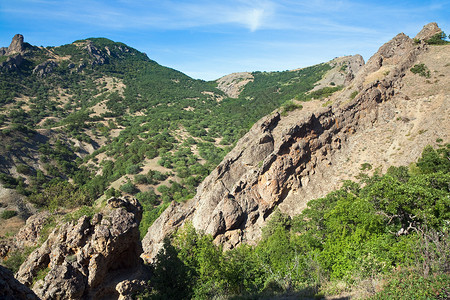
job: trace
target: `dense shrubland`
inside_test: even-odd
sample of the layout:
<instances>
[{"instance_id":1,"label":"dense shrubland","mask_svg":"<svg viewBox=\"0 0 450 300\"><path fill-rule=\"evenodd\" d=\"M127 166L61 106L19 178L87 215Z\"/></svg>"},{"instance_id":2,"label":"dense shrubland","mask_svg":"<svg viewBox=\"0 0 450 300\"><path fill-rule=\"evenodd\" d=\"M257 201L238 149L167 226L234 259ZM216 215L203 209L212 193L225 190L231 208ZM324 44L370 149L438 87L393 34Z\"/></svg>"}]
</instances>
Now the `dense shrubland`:
<instances>
[{"instance_id":1,"label":"dense shrubland","mask_svg":"<svg viewBox=\"0 0 450 300\"><path fill-rule=\"evenodd\" d=\"M310 201L307 208L301 214L291 218L278 212L273 215L264 229L262 238L257 246L240 245L237 249L223 252L220 246L214 245L212 237L195 231L191 224L187 224L170 238L166 238L163 249L159 252L153 265L154 276L150 282L152 289L140 297L146 299L188 299L235 298L254 299L260 297L273 297L277 295L320 296L329 293L334 294L358 290L366 296L372 295L375 299L397 299L401 298L446 299L450 296L450 262L449 258L450 244L449 228L450 216L450 195L448 187L450 180L450 144L435 150L430 147L425 148L418 162L408 167L390 167L386 174L382 175L376 172L373 177L361 172L359 182L346 181L340 190L330 193L326 197ZM382 278L384 285L378 284Z\"/></svg>"}]
</instances>

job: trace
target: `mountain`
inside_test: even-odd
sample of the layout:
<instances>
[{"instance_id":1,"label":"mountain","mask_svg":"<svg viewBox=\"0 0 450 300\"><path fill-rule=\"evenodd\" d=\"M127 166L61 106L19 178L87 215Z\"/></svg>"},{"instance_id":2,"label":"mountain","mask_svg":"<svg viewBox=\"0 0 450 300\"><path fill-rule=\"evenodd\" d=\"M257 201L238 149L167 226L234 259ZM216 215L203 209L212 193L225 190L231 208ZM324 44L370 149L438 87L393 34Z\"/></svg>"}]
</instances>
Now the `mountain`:
<instances>
[{"instance_id":1,"label":"mountain","mask_svg":"<svg viewBox=\"0 0 450 300\"><path fill-rule=\"evenodd\" d=\"M182 202L193 197L198 185L249 128L260 118L293 99L306 100L312 97L308 92L319 87L315 84L326 74L336 74L335 82L324 85L318 92L330 93L340 89L346 78L351 78L357 69L342 69L341 65L354 60L361 64L362 57L348 57L298 70L278 72L255 72L248 75L253 78L232 98L222 91L227 84L194 80L175 70L161 66L142 53L123 44L102 38L92 38L57 47L37 47L25 43L22 35L15 35L9 47L0 50L0 87L2 110L0 114L1 137L0 154L0 180L4 187L17 191L6 190L2 201L6 210L15 211L18 216L9 221L17 227L24 224L24 220L36 210L26 203L53 209L60 207L70 209L83 205L91 205L106 192L107 197L122 194L134 194L145 207L141 231L143 235L160 210L173 200Z\"/></svg>"},{"instance_id":2,"label":"mountain","mask_svg":"<svg viewBox=\"0 0 450 300\"><path fill-rule=\"evenodd\" d=\"M191 229L208 234L213 242L226 250L247 248L237 246L244 244L257 245L263 236L263 228L281 213L291 218L303 212L308 202L341 187L343 180L363 178L384 172L391 166L401 166L415 162L426 145L438 146L449 142L449 106L450 88L446 79L449 75L449 45L434 45L431 40L443 31L431 22L413 40L401 33L381 47L366 65L360 55L339 57L327 63L289 71L240 73L231 74L212 82L195 80L175 70L161 66L142 53L124 44L101 38L92 38L57 47L37 47L25 43L22 35L16 35L9 47L0 48L0 166L0 211L2 215L0 255L19 281L32 289L39 298L103 299L128 299L135 293L148 293L158 284L166 284L184 271L165 238L184 226L186 239ZM3 276L17 296L34 297L1 269ZM164 255L175 260L162 267L170 276L164 279L158 278Z\"/></svg>"},{"instance_id":3,"label":"mountain","mask_svg":"<svg viewBox=\"0 0 450 300\"><path fill-rule=\"evenodd\" d=\"M164 236L174 231L188 221L197 229L213 236L216 242L224 245L224 249L231 249L242 243L255 244L261 237L261 229L277 208L283 213L293 216L299 214L310 200L321 197L338 188L343 180L355 178L365 166L383 173L390 166L407 165L417 160L425 146L449 142L450 125L448 116L450 91L446 78L450 75L448 66L450 46L430 46L423 42L438 32L439 28L428 25L413 39L401 33L382 46L345 86L342 90L321 101L311 101L303 104L303 109L290 112L284 115L277 112L258 121L199 187L196 196L185 204L172 203L150 228L143 241L144 256L150 263L162 246ZM412 67L422 64L431 70L430 76L421 76L414 73Z\"/></svg>"}]
</instances>

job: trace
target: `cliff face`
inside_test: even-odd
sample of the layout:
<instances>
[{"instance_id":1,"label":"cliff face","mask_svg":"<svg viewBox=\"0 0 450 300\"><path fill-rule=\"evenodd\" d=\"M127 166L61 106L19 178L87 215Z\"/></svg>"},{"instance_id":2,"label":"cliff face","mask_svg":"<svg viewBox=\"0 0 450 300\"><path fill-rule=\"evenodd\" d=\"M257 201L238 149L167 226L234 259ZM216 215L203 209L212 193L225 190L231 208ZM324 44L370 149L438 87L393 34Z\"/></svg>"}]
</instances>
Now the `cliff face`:
<instances>
[{"instance_id":1,"label":"cliff face","mask_svg":"<svg viewBox=\"0 0 450 300\"><path fill-rule=\"evenodd\" d=\"M303 210L309 200L320 197L337 188L343 179L352 179L351 174L358 175L361 164L367 163L384 171L387 166L407 164L417 159L426 144L435 144L436 140L449 141L449 107L450 89L443 79L450 75L450 71L445 62L449 62L449 46L434 47L426 45L423 41L428 35L432 26L428 25L417 35L417 42L401 33L384 45L377 52L347 85L345 89L322 102L306 102L303 109L292 112L285 116L275 113L260 120L237 144L221 163L201 184L194 199L185 204L172 203L169 207L149 229L143 241L144 259L151 261L161 247L163 237L172 232L188 220L192 221L195 228L213 236L218 243L222 243L225 249L233 248L242 242L254 243L261 237L261 228L277 206L290 215L297 214ZM410 72L410 67L423 62L433 68L433 75L428 80ZM323 107L332 102L331 106Z\"/></svg>"}]
</instances>

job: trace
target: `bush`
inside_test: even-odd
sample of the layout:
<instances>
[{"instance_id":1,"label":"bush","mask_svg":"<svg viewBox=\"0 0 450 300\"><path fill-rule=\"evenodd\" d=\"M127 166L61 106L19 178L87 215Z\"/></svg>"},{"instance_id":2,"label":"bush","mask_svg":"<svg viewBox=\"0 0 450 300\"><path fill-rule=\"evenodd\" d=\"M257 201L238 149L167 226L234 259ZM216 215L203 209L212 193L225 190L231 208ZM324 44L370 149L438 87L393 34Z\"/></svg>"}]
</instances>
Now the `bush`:
<instances>
[{"instance_id":1,"label":"bush","mask_svg":"<svg viewBox=\"0 0 450 300\"><path fill-rule=\"evenodd\" d=\"M32 173L32 169L28 166L24 164L18 164L16 168L17 172L25 175L28 175Z\"/></svg>"},{"instance_id":2,"label":"bush","mask_svg":"<svg viewBox=\"0 0 450 300\"><path fill-rule=\"evenodd\" d=\"M417 64L409 70L413 73L426 78L430 78L431 76L431 74L428 68L422 63L421 64Z\"/></svg>"},{"instance_id":3,"label":"bush","mask_svg":"<svg viewBox=\"0 0 450 300\"><path fill-rule=\"evenodd\" d=\"M127 167L126 172L128 174L136 174L140 172L141 171L141 167L138 165L131 165Z\"/></svg>"},{"instance_id":4,"label":"bush","mask_svg":"<svg viewBox=\"0 0 450 300\"><path fill-rule=\"evenodd\" d=\"M447 36L446 35L444 32L441 32L436 34L429 39L425 41L427 44L434 45L442 45L450 43L450 42L449 42L445 40Z\"/></svg>"},{"instance_id":5,"label":"bush","mask_svg":"<svg viewBox=\"0 0 450 300\"><path fill-rule=\"evenodd\" d=\"M287 113L288 112L293 111L297 109L302 109L303 107L302 105L298 104L296 104L292 101L286 101L282 106L282 115L286 115Z\"/></svg>"},{"instance_id":6,"label":"bush","mask_svg":"<svg viewBox=\"0 0 450 300\"><path fill-rule=\"evenodd\" d=\"M449 299L450 295L450 274L444 274L425 277L416 273L408 272L397 272L390 276L389 276L383 290L369 299L445 299Z\"/></svg>"},{"instance_id":7,"label":"bush","mask_svg":"<svg viewBox=\"0 0 450 300\"><path fill-rule=\"evenodd\" d=\"M126 183L120 187L120 190L123 192L133 195L139 192L139 191L136 186L132 183L130 182L128 182Z\"/></svg>"},{"instance_id":8,"label":"bush","mask_svg":"<svg viewBox=\"0 0 450 300\"><path fill-rule=\"evenodd\" d=\"M1 215L1 218L7 220L5 219L9 219L17 215L17 212L13 210L4 210Z\"/></svg>"}]
</instances>

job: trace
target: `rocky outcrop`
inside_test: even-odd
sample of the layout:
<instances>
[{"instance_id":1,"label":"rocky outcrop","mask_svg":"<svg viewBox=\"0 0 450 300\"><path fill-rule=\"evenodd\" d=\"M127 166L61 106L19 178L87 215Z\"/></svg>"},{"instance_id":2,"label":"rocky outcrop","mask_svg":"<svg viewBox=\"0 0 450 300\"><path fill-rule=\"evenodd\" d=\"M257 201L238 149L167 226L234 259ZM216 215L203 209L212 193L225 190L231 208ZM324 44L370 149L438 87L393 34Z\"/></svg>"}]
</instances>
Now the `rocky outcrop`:
<instances>
[{"instance_id":1,"label":"rocky outcrop","mask_svg":"<svg viewBox=\"0 0 450 300\"><path fill-rule=\"evenodd\" d=\"M24 60L21 54L18 54L7 58L7 60L1 63L0 64L0 71L8 71L6 72L14 71L18 70L24 61Z\"/></svg>"},{"instance_id":2,"label":"rocky outcrop","mask_svg":"<svg viewBox=\"0 0 450 300\"><path fill-rule=\"evenodd\" d=\"M39 299L34 292L29 289L29 288L18 281L13 276L12 272L0 265L0 298L4 300L30 300Z\"/></svg>"},{"instance_id":3,"label":"rocky outcrop","mask_svg":"<svg viewBox=\"0 0 450 300\"><path fill-rule=\"evenodd\" d=\"M26 223L15 236L14 241L15 246L20 249L27 247L32 247L36 246L41 233L42 228L49 217L51 213L44 211L37 214L30 216L26 221Z\"/></svg>"},{"instance_id":4,"label":"rocky outcrop","mask_svg":"<svg viewBox=\"0 0 450 300\"><path fill-rule=\"evenodd\" d=\"M343 176L336 176L345 166L350 164L358 140L353 138L359 134L370 135L374 141L383 137L371 134L377 127L388 123L395 128L395 117L406 98L402 94L403 79L420 55L427 51L426 45L416 43L404 34L399 34L381 48L356 75L350 86L333 98L334 105L330 107L317 106L314 110L295 111L285 117L275 113L257 122L220 164L201 184L194 199L185 204L172 203L166 211L153 223L143 241L144 259L151 262L161 247L164 235L171 233L188 220L192 222L195 228L213 236L216 242L224 245L224 249L230 249L242 242L254 243L261 237L261 228L277 206L283 212L293 215L300 213L310 199L320 197L338 187ZM376 158L384 157L384 148L370 149ZM423 149L423 142L413 143L409 151L416 153L417 148ZM357 96L348 97L353 91L357 91ZM397 102L391 103L395 97ZM435 107L436 111L443 108Z\"/></svg>"},{"instance_id":5,"label":"rocky outcrop","mask_svg":"<svg viewBox=\"0 0 450 300\"><path fill-rule=\"evenodd\" d=\"M88 40L86 45L86 49L92 58L93 58L92 65L102 65L108 62L108 57L107 55L102 53L99 49L94 46L92 42ZM110 56L110 52L108 48L107 49L107 54L108 52Z\"/></svg>"},{"instance_id":6,"label":"rocky outcrop","mask_svg":"<svg viewBox=\"0 0 450 300\"><path fill-rule=\"evenodd\" d=\"M111 198L106 208L92 217L84 216L78 220L63 224L55 229L41 247L35 250L21 266L16 276L19 281L32 288L41 299L118 299L120 294L115 287L122 281L136 279L143 276L141 261L139 257L142 251L139 235L138 227L142 214L142 208L136 199L122 198ZM34 282L37 275L43 278Z\"/></svg>"},{"instance_id":7,"label":"rocky outcrop","mask_svg":"<svg viewBox=\"0 0 450 300\"><path fill-rule=\"evenodd\" d=\"M422 30L418 33L414 39L420 41L426 41L435 35L442 32L442 30L438 27L437 23L433 22L434 23L430 23L424 26Z\"/></svg>"},{"instance_id":8,"label":"rocky outcrop","mask_svg":"<svg viewBox=\"0 0 450 300\"><path fill-rule=\"evenodd\" d=\"M33 69L32 73L42 78L46 76L52 72L58 65L55 61L51 60L48 60L38 65Z\"/></svg>"},{"instance_id":9,"label":"rocky outcrop","mask_svg":"<svg viewBox=\"0 0 450 300\"><path fill-rule=\"evenodd\" d=\"M234 73L224 76L217 80L217 84L218 84L217 88L225 93L228 97L233 98L238 98L240 94L244 88L248 83L253 81L254 78L252 74L248 72L242 72L238 73Z\"/></svg>"},{"instance_id":10,"label":"rocky outcrop","mask_svg":"<svg viewBox=\"0 0 450 300\"><path fill-rule=\"evenodd\" d=\"M23 35L19 34L16 34L13 38L11 43L8 48L4 47L0 47L0 56L4 55L23 54L29 49L33 47L29 43L24 43L24 39Z\"/></svg>"},{"instance_id":11,"label":"rocky outcrop","mask_svg":"<svg viewBox=\"0 0 450 300\"><path fill-rule=\"evenodd\" d=\"M354 78L358 72L362 69L365 64L363 57L360 55L355 55L351 56L345 56L336 58L332 60L329 64L333 68L328 71L320 81L316 83L316 84L312 91L321 89L328 86L341 86L348 85Z\"/></svg>"}]
</instances>

